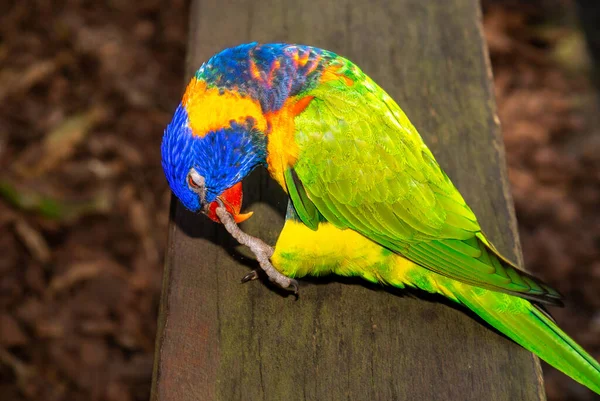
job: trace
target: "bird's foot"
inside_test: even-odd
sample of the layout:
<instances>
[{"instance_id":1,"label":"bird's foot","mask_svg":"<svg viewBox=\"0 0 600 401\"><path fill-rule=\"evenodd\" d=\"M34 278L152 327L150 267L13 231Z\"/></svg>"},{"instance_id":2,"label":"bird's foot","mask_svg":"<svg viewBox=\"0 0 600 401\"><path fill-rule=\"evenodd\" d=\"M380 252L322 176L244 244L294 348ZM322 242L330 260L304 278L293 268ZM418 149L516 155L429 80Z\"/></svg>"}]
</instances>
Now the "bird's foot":
<instances>
[{"instance_id":1,"label":"bird's foot","mask_svg":"<svg viewBox=\"0 0 600 401\"><path fill-rule=\"evenodd\" d=\"M220 220L227 230L240 244L248 246L255 256L261 268L267 275L270 281L275 283L282 288L289 290L296 294L298 293L298 281L284 275L274 268L270 261L270 257L273 255L274 249L270 246L258 238L249 235L241 230L235 222L233 217L225 208L222 204L216 209L216 213ZM241 282L246 282L256 279L258 276L256 270L246 275Z\"/></svg>"},{"instance_id":2,"label":"bird's foot","mask_svg":"<svg viewBox=\"0 0 600 401\"><path fill-rule=\"evenodd\" d=\"M274 248L268 245L258 238L252 237L246 234L251 240L246 244L254 254L261 268L267 275L270 281L275 283L282 288L289 290L296 294L298 293L298 285L297 281L284 275L274 268L270 261L270 257L274 254Z\"/></svg>"}]
</instances>

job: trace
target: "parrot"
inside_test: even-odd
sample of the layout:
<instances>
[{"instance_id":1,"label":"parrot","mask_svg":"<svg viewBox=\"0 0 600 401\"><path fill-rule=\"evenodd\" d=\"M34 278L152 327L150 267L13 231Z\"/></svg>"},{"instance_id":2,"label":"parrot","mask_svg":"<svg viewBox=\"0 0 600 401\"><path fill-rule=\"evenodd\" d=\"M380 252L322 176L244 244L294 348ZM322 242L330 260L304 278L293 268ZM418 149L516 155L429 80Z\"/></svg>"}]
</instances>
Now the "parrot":
<instances>
[{"instance_id":1,"label":"parrot","mask_svg":"<svg viewBox=\"0 0 600 401\"><path fill-rule=\"evenodd\" d=\"M561 294L501 255L484 234L474 214L398 104L353 62L332 52L315 47L282 43L261 44L254 42L225 49L210 58L196 71L164 132L161 147L161 162L169 187L183 206L222 225L241 244L249 247L270 281L297 294L299 277L333 275L361 277L368 281L401 289L410 288L441 295L469 309L500 332L594 392L600 394L600 364L560 328L546 310L545 305L563 306ZM238 225L253 213L242 213L242 180L258 166L264 167L290 198L285 223L274 247L242 231ZM251 271L241 282L257 279L258 271Z\"/></svg>"}]
</instances>

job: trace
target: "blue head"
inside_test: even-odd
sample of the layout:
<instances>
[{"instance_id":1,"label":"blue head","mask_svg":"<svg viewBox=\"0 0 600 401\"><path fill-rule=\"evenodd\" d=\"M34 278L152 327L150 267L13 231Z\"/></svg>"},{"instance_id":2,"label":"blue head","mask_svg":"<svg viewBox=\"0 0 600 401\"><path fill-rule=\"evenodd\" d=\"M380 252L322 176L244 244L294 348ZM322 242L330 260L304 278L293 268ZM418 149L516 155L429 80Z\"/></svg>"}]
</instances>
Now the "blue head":
<instances>
[{"instance_id":1,"label":"blue head","mask_svg":"<svg viewBox=\"0 0 600 401\"><path fill-rule=\"evenodd\" d=\"M163 169L169 185L184 206L193 212L197 212L206 207L225 191L240 181L258 165L265 162L266 140L265 135L254 127L252 117L243 123L231 122L228 126L212 130L203 136L194 135L185 107L180 104L164 134L161 149Z\"/></svg>"},{"instance_id":2,"label":"blue head","mask_svg":"<svg viewBox=\"0 0 600 401\"><path fill-rule=\"evenodd\" d=\"M257 164L266 164L267 142L272 127L269 118L280 110L288 98L315 84L323 67L323 60L331 60L336 55L315 48L282 44L259 45L252 43L224 50L213 57L199 69L187 88L182 101L165 131L162 144L162 165L170 187L186 208L195 211L203 210L248 174Z\"/></svg>"}]
</instances>

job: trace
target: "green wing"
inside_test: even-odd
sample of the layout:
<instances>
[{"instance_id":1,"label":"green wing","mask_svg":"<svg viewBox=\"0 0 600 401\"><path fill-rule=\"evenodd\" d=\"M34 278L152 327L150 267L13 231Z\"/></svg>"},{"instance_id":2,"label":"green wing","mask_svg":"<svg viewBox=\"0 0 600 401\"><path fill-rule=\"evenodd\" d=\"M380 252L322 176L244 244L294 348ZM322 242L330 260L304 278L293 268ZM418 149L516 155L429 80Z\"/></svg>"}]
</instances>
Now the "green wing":
<instances>
[{"instance_id":1,"label":"green wing","mask_svg":"<svg viewBox=\"0 0 600 401\"><path fill-rule=\"evenodd\" d=\"M295 118L295 138L300 151L298 160L286 177L287 188L301 187L306 196L300 202L299 195L292 196L292 201L300 217L308 226L313 228L318 214L338 227L354 229L374 241L428 269L457 280L474 285L513 294L547 303L560 304L560 294L537 279L519 270L499 254L484 236L475 216L400 108L382 89L350 62L341 58L334 61L340 68L339 72L352 80L350 87L345 79L331 80L301 94L315 97L304 111ZM319 213L307 206L311 201Z\"/></svg>"},{"instance_id":2,"label":"green wing","mask_svg":"<svg viewBox=\"0 0 600 401\"><path fill-rule=\"evenodd\" d=\"M313 230L317 230L320 215L317 209L308 196L302 184L292 167L285 169L284 177L289 195L296 213L304 223L306 225Z\"/></svg>"}]
</instances>

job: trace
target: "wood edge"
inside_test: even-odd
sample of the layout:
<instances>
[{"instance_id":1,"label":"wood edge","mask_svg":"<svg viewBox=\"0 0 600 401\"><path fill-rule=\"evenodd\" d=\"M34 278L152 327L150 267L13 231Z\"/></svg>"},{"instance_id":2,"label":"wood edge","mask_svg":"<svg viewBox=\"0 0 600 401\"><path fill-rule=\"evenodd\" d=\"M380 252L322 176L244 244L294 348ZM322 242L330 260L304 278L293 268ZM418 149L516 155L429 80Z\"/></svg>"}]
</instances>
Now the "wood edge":
<instances>
[{"instance_id":1,"label":"wood edge","mask_svg":"<svg viewBox=\"0 0 600 401\"><path fill-rule=\"evenodd\" d=\"M482 56L487 75L487 85L486 90L489 94L486 105L492 118L492 124L494 131L494 144L496 149L498 160L498 167L500 174L500 183L509 215L508 226L514 237L514 244L513 248L514 252L517 257L516 265L525 270L515 208L509 181L507 167L505 147L502 135L501 122L498 113L493 83L494 79L493 71L483 25L483 14L480 2L476 0L477 3L476 8L477 18L476 25L483 52ZM537 355L530 353L534 367L535 374L537 382L537 396L540 401L546 401L546 395L542 369L540 360Z\"/></svg>"},{"instance_id":2,"label":"wood edge","mask_svg":"<svg viewBox=\"0 0 600 401\"><path fill-rule=\"evenodd\" d=\"M154 357L150 398L150 401L156 401L160 400L159 391L160 380L161 374L162 348L165 336L165 330L168 323L169 311L169 302L171 287L171 257L175 236L175 216L178 202L173 194L171 195L167 245L165 257L158 317L157 322L157 329L154 348L155 352Z\"/></svg>"},{"instance_id":3,"label":"wood edge","mask_svg":"<svg viewBox=\"0 0 600 401\"><path fill-rule=\"evenodd\" d=\"M162 351L165 335L165 330L168 323L169 309L169 301L171 289L171 255L173 251L176 226L175 219L178 201L172 192L169 210L168 236L163 271L159 309L157 320L157 329L155 341L152 377L150 397L150 401L157 401L161 399L159 389L161 374ZM194 32L197 26L195 22L201 2L197 0L192 0L189 8L188 29L188 38L186 48L185 67L185 71L183 79L183 89L187 85L190 73L190 65L193 58L190 50L194 48L192 45L196 39Z\"/></svg>"}]
</instances>

